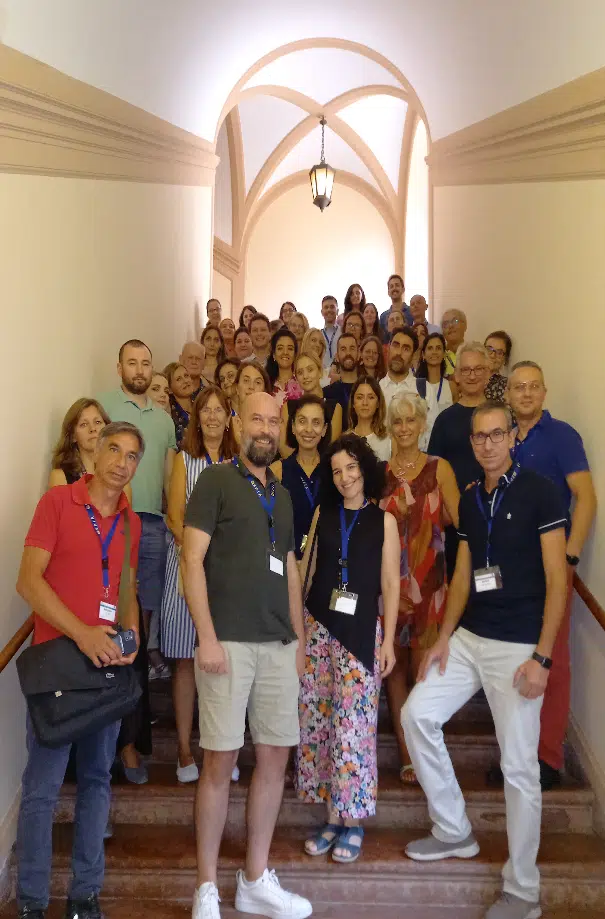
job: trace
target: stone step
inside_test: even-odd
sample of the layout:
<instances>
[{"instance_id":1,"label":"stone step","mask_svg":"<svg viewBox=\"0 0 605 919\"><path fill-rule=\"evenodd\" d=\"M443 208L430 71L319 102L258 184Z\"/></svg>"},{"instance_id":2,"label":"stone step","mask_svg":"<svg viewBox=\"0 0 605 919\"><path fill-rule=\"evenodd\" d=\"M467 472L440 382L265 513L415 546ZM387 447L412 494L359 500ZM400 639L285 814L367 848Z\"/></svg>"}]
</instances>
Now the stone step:
<instances>
[{"instance_id":1,"label":"stone step","mask_svg":"<svg viewBox=\"0 0 605 919\"><path fill-rule=\"evenodd\" d=\"M492 728L488 724L459 722L448 725L445 730L445 738L455 769L462 768L486 769L499 761L500 755L499 748ZM152 762L176 765L178 747L175 729L164 720L153 727L153 747ZM399 769L399 754L395 735L389 732L379 734L377 743L379 769ZM254 748L248 736L237 761L242 765L254 765ZM195 733L192 740L192 750L199 763L202 755L199 747L199 735Z\"/></svg>"},{"instance_id":2,"label":"stone step","mask_svg":"<svg viewBox=\"0 0 605 919\"><path fill-rule=\"evenodd\" d=\"M192 824L195 784L183 785L177 784L174 765L152 763L149 768L150 780L146 786L135 786L121 780L112 786L112 819L116 822L143 825L166 825L188 826ZM429 824L425 798L421 788L402 785L397 770L380 770L377 815L366 822L369 827L427 829ZM543 830L550 833L579 834L592 832L593 793L588 786L567 777L561 786L543 795ZM483 771L460 770L457 774L466 799L469 818L476 830L504 832L506 826L503 790L487 786ZM291 786L286 787L278 824L283 827L311 827L321 822L325 812L324 806L300 802ZM232 784L228 816L228 827L235 832L243 833L245 822L245 803L251 772L250 767L242 767L240 783ZM56 812L58 822L69 822L74 818L75 786L66 782L63 788Z\"/></svg>"},{"instance_id":3,"label":"stone step","mask_svg":"<svg viewBox=\"0 0 605 919\"><path fill-rule=\"evenodd\" d=\"M501 871L507 852L505 833L477 833L482 852L474 859L421 864L405 858L404 846L418 834L411 830L368 829L361 858L351 866L336 864L327 856L310 859L303 850L304 827L281 828L275 832L270 860L283 886L309 897L319 909L338 904L376 908L376 915L383 915L382 908L441 908L455 905L476 909L493 901L501 888ZM108 898L191 902L196 876L195 841L192 827L162 826L115 825L113 839L107 844L104 894ZM539 857L542 880L542 897L545 908L565 910L569 918L569 909L602 910L605 899L605 842L594 835L544 834ZM233 903L236 870L242 866L245 846L242 832L226 832L219 861L219 886L226 906ZM70 825L55 826L52 880L52 897L64 896L70 879L72 830ZM425 917L424 909L415 915Z\"/></svg>"}]
</instances>

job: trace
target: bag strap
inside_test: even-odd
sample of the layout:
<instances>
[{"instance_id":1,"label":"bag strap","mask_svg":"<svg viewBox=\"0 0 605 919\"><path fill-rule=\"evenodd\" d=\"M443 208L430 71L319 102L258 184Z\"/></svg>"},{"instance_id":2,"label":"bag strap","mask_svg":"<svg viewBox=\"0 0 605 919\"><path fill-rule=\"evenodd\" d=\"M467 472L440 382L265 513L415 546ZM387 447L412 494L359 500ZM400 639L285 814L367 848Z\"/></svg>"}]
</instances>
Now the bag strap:
<instances>
[{"instance_id":1,"label":"bag strap","mask_svg":"<svg viewBox=\"0 0 605 919\"><path fill-rule=\"evenodd\" d=\"M308 594L308 588L311 572L313 572L317 546L319 515L318 514L313 526L309 553L306 559L306 567L303 584L302 593L303 603L305 602Z\"/></svg>"},{"instance_id":2,"label":"bag strap","mask_svg":"<svg viewBox=\"0 0 605 919\"><path fill-rule=\"evenodd\" d=\"M119 588L117 614L117 623L123 627L127 621L130 598L130 571L131 537L130 520L127 508L123 512L125 542L124 543L124 554Z\"/></svg>"}]
</instances>

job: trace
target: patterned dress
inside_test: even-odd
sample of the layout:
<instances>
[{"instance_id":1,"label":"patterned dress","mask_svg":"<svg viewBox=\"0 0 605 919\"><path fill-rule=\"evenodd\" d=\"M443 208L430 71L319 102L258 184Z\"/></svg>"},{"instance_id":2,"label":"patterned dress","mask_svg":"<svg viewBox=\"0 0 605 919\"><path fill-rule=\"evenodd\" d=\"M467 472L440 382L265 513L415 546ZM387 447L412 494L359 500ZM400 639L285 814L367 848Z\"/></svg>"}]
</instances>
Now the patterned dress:
<instances>
[{"instance_id":1,"label":"patterned dress","mask_svg":"<svg viewBox=\"0 0 605 919\"><path fill-rule=\"evenodd\" d=\"M178 548L173 535L169 532L169 542L167 555L165 585L162 600L160 623L161 634L160 643L162 652L167 658L184 659L194 657L195 629L185 598L179 591L179 557ZM185 464L186 476L186 500L187 502L200 474L207 465L206 458L193 458L183 450L182 455Z\"/></svg>"},{"instance_id":2,"label":"patterned dress","mask_svg":"<svg viewBox=\"0 0 605 919\"><path fill-rule=\"evenodd\" d=\"M425 465L417 477L409 482L396 476L389 465L387 469L387 495L379 504L396 518L400 535L401 551L400 569L401 581L399 612L395 641L398 646L419 649L429 649L436 641L445 610L447 589L445 566L444 504L437 478L438 457L427 456Z\"/></svg>"},{"instance_id":3,"label":"patterned dress","mask_svg":"<svg viewBox=\"0 0 605 919\"><path fill-rule=\"evenodd\" d=\"M189 422L190 415L186 410L181 407L172 394L169 397L170 402L171 416L175 426L175 431L177 447L177 452L181 450L184 435Z\"/></svg>"}]
</instances>

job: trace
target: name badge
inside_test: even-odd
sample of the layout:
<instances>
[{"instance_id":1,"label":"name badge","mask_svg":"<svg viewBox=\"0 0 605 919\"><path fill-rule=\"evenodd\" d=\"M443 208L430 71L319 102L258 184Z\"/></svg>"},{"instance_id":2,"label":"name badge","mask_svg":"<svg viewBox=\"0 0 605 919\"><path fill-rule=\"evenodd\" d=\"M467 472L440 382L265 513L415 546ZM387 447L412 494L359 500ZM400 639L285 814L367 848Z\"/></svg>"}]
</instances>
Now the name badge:
<instances>
[{"instance_id":1,"label":"name badge","mask_svg":"<svg viewBox=\"0 0 605 919\"><path fill-rule=\"evenodd\" d=\"M338 589L334 589L331 595L330 610L335 611L349 615L355 615L358 598L358 594Z\"/></svg>"},{"instance_id":2,"label":"name badge","mask_svg":"<svg viewBox=\"0 0 605 919\"><path fill-rule=\"evenodd\" d=\"M284 563L283 556L276 552L268 549L267 555L269 571L283 577L284 573Z\"/></svg>"},{"instance_id":3,"label":"name badge","mask_svg":"<svg viewBox=\"0 0 605 919\"><path fill-rule=\"evenodd\" d=\"M103 601L101 600L99 610L99 617L101 620L113 623L116 621L116 606Z\"/></svg>"},{"instance_id":4,"label":"name badge","mask_svg":"<svg viewBox=\"0 0 605 919\"><path fill-rule=\"evenodd\" d=\"M477 593L495 590L502 589L502 578L500 569L498 565L474 570L474 576L475 588Z\"/></svg>"}]
</instances>

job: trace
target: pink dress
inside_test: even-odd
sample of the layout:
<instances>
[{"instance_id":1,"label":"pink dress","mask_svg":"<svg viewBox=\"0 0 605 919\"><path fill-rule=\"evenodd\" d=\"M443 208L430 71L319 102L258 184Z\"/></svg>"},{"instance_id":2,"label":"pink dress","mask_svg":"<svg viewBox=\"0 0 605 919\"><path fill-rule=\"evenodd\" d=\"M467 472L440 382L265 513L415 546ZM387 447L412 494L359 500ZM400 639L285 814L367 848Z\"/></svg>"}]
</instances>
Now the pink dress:
<instances>
[{"instance_id":1,"label":"pink dress","mask_svg":"<svg viewBox=\"0 0 605 919\"><path fill-rule=\"evenodd\" d=\"M291 377L283 389L276 380L273 389L273 395L278 403L280 410L286 400L287 401L301 398L305 392L297 381L295 377Z\"/></svg>"}]
</instances>

